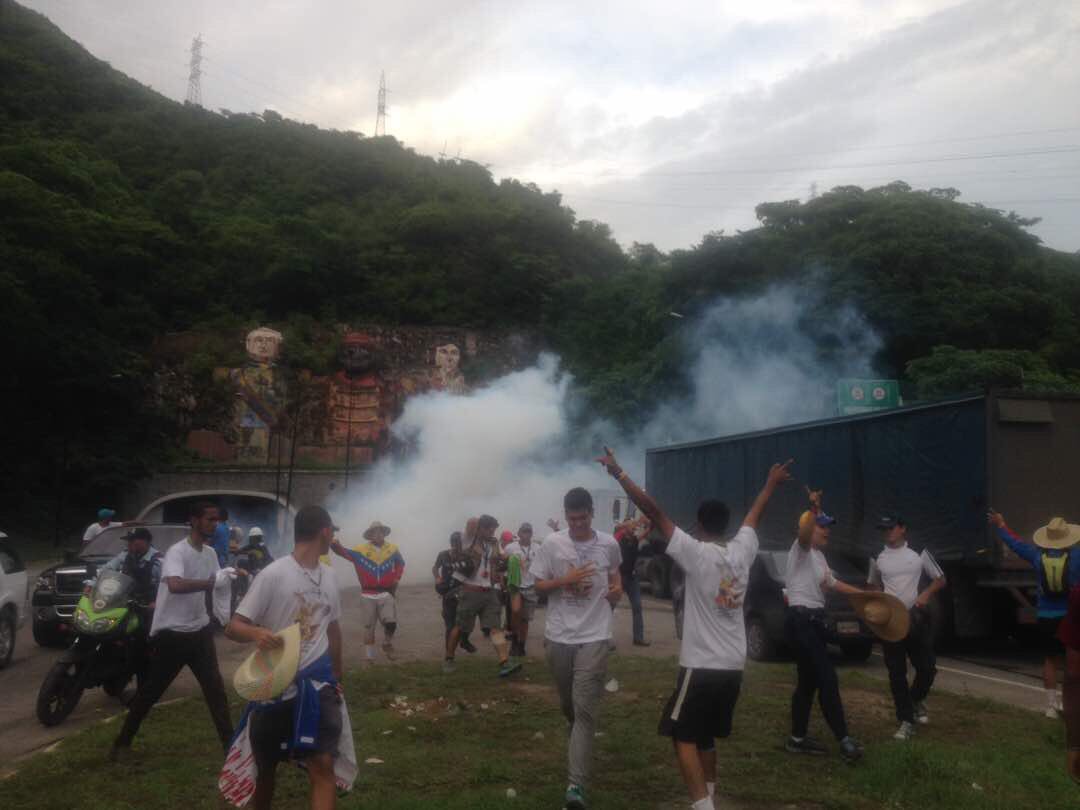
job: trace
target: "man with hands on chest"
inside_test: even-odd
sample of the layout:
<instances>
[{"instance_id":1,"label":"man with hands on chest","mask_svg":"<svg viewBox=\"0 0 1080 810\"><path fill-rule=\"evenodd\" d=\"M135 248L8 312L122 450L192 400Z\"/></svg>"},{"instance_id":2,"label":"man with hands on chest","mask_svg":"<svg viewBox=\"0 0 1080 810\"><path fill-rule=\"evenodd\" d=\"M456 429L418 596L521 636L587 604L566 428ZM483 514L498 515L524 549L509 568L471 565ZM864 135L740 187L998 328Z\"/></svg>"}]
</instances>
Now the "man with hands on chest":
<instances>
[{"instance_id":1,"label":"man with hands on chest","mask_svg":"<svg viewBox=\"0 0 1080 810\"><path fill-rule=\"evenodd\" d=\"M566 810L585 810L584 798L597 722L600 699L603 693L611 633L612 612L610 608L623 595L620 575L621 553L613 536L592 529L594 507L590 492L578 486L565 494L564 507L567 528L550 535L541 546L531 567L536 592L548 595L545 629L547 660L557 687L562 712L570 725L568 752L568 783L565 799Z\"/></svg>"}]
</instances>

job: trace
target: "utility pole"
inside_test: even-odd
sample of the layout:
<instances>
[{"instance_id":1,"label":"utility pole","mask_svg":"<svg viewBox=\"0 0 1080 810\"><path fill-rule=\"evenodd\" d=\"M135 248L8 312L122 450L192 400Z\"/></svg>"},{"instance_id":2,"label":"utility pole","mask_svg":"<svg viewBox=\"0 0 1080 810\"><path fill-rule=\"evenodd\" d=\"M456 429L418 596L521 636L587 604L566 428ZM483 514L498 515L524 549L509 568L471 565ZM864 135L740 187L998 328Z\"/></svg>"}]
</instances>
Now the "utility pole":
<instances>
[{"instance_id":1,"label":"utility pole","mask_svg":"<svg viewBox=\"0 0 1080 810\"><path fill-rule=\"evenodd\" d=\"M380 75L380 83L378 95L377 117L374 135L377 137L386 135L386 99L387 93L385 77L385 73L383 70Z\"/></svg>"},{"instance_id":2,"label":"utility pole","mask_svg":"<svg viewBox=\"0 0 1080 810\"><path fill-rule=\"evenodd\" d=\"M186 104L195 106L202 107L201 92L201 73L202 51L203 42L200 34L193 39L191 49L190 70L186 100Z\"/></svg>"}]
</instances>

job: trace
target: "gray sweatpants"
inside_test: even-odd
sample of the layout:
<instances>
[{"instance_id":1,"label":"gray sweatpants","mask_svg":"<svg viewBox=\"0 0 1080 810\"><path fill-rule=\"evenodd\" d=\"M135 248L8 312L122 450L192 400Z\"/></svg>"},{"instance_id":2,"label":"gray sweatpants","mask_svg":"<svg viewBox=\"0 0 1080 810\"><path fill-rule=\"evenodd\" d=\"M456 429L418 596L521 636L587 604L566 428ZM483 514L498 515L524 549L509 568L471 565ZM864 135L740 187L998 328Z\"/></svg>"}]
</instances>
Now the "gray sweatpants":
<instances>
[{"instance_id":1,"label":"gray sweatpants","mask_svg":"<svg viewBox=\"0 0 1080 810\"><path fill-rule=\"evenodd\" d=\"M587 781L599 710L599 703L603 693L609 649L608 640L581 644L564 644L547 640L547 658L558 692L562 711L569 724L568 763L568 782L585 788Z\"/></svg>"}]
</instances>

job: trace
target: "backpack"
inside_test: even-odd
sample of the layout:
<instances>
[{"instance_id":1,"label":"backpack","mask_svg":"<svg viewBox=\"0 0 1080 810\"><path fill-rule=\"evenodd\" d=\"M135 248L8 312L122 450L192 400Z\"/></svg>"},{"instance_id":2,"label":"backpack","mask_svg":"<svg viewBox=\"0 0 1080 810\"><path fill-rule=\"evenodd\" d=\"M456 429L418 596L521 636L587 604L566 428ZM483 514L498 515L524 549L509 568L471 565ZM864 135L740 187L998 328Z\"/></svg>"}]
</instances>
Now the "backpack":
<instances>
[{"instance_id":1,"label":"backpack","mask_svg":"<svg viewBox=\"0 0 1080 810\"><path fill-rule=\"evenodd\" d=\"M1040 574L1042 593L1047 596L1062 597L1068 594L1072 583L1068 582L1070 550L1043 550L1041 557L1041 567Z\"/></svg>"}]
</instances>

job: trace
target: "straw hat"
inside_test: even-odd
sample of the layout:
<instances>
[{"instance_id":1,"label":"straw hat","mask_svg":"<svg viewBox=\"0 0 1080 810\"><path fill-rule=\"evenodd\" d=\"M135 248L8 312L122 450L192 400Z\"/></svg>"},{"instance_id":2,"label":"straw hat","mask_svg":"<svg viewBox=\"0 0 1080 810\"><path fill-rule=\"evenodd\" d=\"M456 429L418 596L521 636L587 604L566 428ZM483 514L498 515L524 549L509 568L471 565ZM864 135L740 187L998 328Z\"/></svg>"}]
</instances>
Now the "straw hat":
<instances>
[{"instance_id":1,"label":"straw hat","mask_svg":"<svg viewBox=\"0 0 1080 810\"><path fill-rule=\"evenodd\" d=\"M1037 530L1034 534L1034 542L1037 546L1048 549L1066 549L1080 542L1080 525L1070 524L1060 517L1055 517L1045 526Z\"/></svg>"},{"instance_id":2,"label":"straw hat","mask_svg":"<svg viewBox=\"0 0 1080 810\"><path fill-rule=\"evenodd\" d=\"M254 701L270 700L281 694L293 681L297 674L300 656L301 630L298 622L274 634L284 641L284 646L267 650L257 649L243 662L234 674L233 683L236 692L244 699Z\"/></svg>"},{"instance_id":3,"label":"straw hat","mask_svg":"<svg viewBox=\"0 0 1080 810\"><path fill-rule=\"evenodd\" d=\"M364 539L371 540L373 535L376 531L380 531L384 537L388 536L391 532L391 528L376 520L369 527L363 534Z\"/></svg>"},{"instance_id":4,"label":"straw hat","mask_svg":"<svg viewBox=\"0 0 1080 810\"><path fill-rule=\"evenodd\" d=\"M900 600L894 596L881 592L868 592L850 594L849 597L857 615L875 635L885 641L900 641L908 635L910 624L909 613Z\"/></svg>"}]
</instances>

